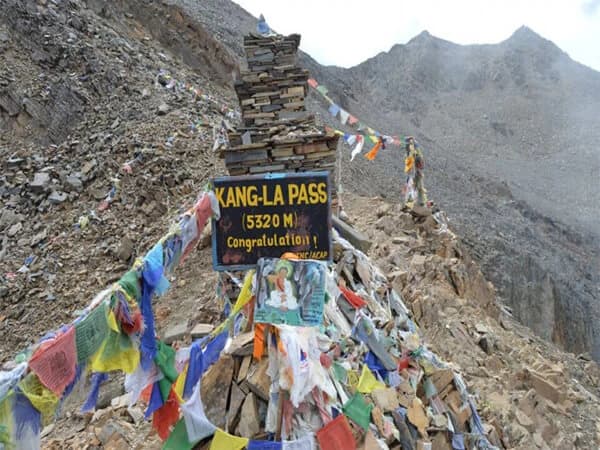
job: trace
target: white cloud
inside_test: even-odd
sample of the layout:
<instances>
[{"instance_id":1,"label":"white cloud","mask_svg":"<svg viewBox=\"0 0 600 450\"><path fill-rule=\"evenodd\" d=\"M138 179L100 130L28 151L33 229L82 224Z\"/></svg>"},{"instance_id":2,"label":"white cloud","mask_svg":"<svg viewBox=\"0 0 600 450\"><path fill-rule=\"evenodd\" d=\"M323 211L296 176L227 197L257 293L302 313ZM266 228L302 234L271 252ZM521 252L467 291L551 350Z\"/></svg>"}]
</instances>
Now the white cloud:
<instances>
[{"instance_id":1,"label":"white cloud","mask_svg":"<svg viewBox=\"0 0 600 450\"><path fill-rule=\"evenodd\" d=\"M544 37L553 41L574 59L600 71L600 55L595 44L600 43L600 0L511 0L493 1L471 0L422 0L415 2L400 0L305 0L301 2L288 0L233 0L255 16L263 13L271 27L281 33L287 34L295 32L302 34L301 48L321 63L349 67L357 64L398 43L405 43L421 31L426 30L438 37L461 44L484 43L496 43L508 38L520 25L526 25Z\"/></svg>"}]
</instances>

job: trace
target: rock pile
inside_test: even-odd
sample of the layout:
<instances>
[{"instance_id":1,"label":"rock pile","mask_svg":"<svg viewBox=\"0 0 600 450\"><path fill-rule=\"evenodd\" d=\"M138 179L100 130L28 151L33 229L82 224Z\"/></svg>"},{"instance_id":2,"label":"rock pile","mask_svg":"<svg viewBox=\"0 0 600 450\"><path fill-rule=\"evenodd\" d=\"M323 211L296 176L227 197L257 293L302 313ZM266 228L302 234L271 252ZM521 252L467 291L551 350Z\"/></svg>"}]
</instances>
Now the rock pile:
<instances>
[{"instance_id":1,"label":"rock pile","mask_svg":"<svg viewBox=\"0 0 600 450\"><path fill-rule=\"evenodd\" d=\"M230 175L255 174L273 172L334 171L338 136L326 133L316 126L315 118L306 111L304 101L308 91L308 71L296 66L296 55L300 39L300 35L263 37L249 34L244 39L248 70L242 71L239 80L234 84L240 103L243 125L228 134L229 146L221 146L221 153Z\"/></svg>"}]
</instances>

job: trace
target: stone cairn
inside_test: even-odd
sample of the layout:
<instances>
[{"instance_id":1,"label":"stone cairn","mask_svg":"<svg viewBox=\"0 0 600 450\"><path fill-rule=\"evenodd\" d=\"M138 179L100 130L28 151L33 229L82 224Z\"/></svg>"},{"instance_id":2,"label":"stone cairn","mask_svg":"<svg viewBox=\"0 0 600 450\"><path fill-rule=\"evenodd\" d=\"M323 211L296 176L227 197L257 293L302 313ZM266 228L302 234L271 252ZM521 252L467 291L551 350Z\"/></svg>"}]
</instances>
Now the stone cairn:
<instances>
[{"instance_id":1,"label":"stone cairn","mask_svg":"<svg viewBox=\"0 0 600 450\"><path fill-rule=\"evenodd\" d=\"M251 34L244 37L244 46L248 68L242 71L234 86L241 106L242 124L235 131L228 133L229 146L220 150L220 154L225 160L226 167L230 175L260 174L274 172L331 171L330 183L334 191L336 152L339 135L326 132L316 125L314 116L306 111L305 98L308 93L308 71L296 65L300 35L262 37L258 35Z\"/></svg>"}]
</instances>

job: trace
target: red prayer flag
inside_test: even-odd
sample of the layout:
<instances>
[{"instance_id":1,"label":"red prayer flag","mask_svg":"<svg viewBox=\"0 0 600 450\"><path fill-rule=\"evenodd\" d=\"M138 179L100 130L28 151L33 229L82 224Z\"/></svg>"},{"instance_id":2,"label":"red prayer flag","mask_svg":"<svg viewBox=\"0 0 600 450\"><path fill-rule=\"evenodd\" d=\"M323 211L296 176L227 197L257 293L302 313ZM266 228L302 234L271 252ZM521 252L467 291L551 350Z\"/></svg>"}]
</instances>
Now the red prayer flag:
<instances>
[{"instance_id":1,"label":"red prayer flag","mask_svg":"<svg viewBox=\"0 0 600 450\"><path fill-rule=\"evenodd\" d=\"M317 431L316 435L319 445L322 450L356 450L357 448L356 442L349 424L346 418L343 414L341 414L324 426L321 430Z\"/></svg>"},{"instance_id":2,"label":"red prayer flag","mask_svg":"<svg viewBox=\"0 0 600 450\"><path fill-rule=\"evenodd\" d=\"M68 330L61 334L42 343L32 356L29 362L29 366L34 373L38 376L42 384L59 396L61 395L65 388L74 378L76 374L76 367L77 357L75 341L75 326L70 326Z\"/></svg>"},{"instance_id":3,"label":"red prayer flag","mask_svg":"<svg viewBox=\"0 0 600 450\"><path fill-rule=\"evenodd\" d=\"M367 304L367 302L358 295L350 290L342 286L338 286L343 295L350 304L356 309L357 309L361 308Z\"/></svg>"}]
</instances>

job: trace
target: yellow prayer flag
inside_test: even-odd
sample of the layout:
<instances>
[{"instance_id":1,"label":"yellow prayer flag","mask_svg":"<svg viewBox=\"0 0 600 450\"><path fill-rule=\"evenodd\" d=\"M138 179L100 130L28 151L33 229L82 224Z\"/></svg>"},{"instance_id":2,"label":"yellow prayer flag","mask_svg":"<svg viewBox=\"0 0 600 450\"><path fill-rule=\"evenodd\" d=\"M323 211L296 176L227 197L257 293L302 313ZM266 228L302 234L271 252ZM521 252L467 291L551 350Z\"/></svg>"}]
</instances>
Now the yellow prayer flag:
<instances>
[{"instance_id":1,"label":"yellow prayer flag","mask_svg":"<svg viewBox=\"0 0 600 450\"><path fill-rule=\"evenodd\" d=\"M119 340L119 336L114 336L114 332L111 331L106 339L94 356L92 356L90 366L92 371L99 372L106 372L120 370L130 374L134 372L138 366L140 361L140 351L134 346L122 348L115 347L115 339Z\"/></svg>"},{"instance_id":2,"label":"yellow prayer flag","mask_svg":"<svg viewBox=\"0 0 600 450\"><path fill-rule=\"evenodd\" d=\"M210 335L212 336L216 336L225 330L232 322L234 318L239 312L243 307L251 301L253 297L252 292L252 281L255 271L256 270L249 270L244 279L241 290L230 314L224 322L223 322L212 331Z\"/></svg>"},{"instance_id":3,"label":"yellow prayer flag","mask_svg":"<svg viewBox=\"0 0 600 450\"><path fill-rule=\"evenodd\" d=\"M217 428L210 446L210 450L242 450L248 445L249 439L241 437L234 436L227 433L218 428Z\"/></svg>"},{"instance_id":4,"label":"yellow prayer flag","mask_svg":"<svg viewBox=\"0 0 600 450\"><path fill-rule=\"evenodd\" d=\"M255 271L251 269L246 275L241 289L235 304L233 308L233 314L236 314L251 300L252 296L251 287L252 289L252 279L254 275Z\"/></svg>"},{"instance_id":5,"label":"yellow prayer flag","mask_svg":"<svg viewBox=\"0 0 600 450\"><path fill-rule=\"evenodd\" d=\"M59 400L58 396L44 386L40 381L37 375L30 373L18 383L21 390L31 403L34 408L38 410L41 414L42 425L45 426L51 422L54 416Z\"/></svg>"},{"instance_id":6,"label":"yellow prayer flag","mask_svg":"<svg viewBox=\"0 0 600 450\"><path fill-rule=\"evenodd\" d=\"M111 310L109 310L107 320L109 327L109 328L118 333L122 332L121 331L117 323L115 313Z\"/></svg>"},{"instance_id":7,"label":"yellow prayer flag","mask_svg":"<svg viewBox=\"0 0 600 450\"><path fill-rule=\"evenodd\" d=\"M174 391L177 397L179 404L184 403L183 397L183 393L189 365L189 363L187 363L182 371L179 375L174 385Z\"/></svg>"},{"instance_id":8,"label":"yellow prayer flag","mask_svg":"<svg viewBox=\"0 0 600 450\"><path fill-rule=\"evenodd\" d=\"M356 371L354 370L349 370L348 369L347 374L348 385L354 388L358 385L359 381L359 377Z\"/></svg>"},{"instance_id":9,"label":"yellow prayer flag","mask_svg":"<svg viewBox=\"0 0 600 450\"><path fill-rule=\"evenodd\" d=\"M366 363L363 367L361 375L358 383L357 390L362 393L370 393L376 389L382 389L386 387L384 383L378 381L373 374L369 369Z\"/></svg>"},{"instance_id":10,"label":"yellow prayer flag","mask_svg":"<svg viewBox=\"0 0 600 450\"><path fill-rule=\"evenodd\" d=\"M379 138L377 136L373 135L370 135L368 136L371 141L371 142L376 143L380 142L379 141Z\"/></svg>"},{"instance_id":11,"label":"yellow prayer flag","mask_svg":"<svg viewBox=\"0 0 600 450\"><path fill-rule=\"evenodd\" d=\"M411 171L414 166L414 163L415 161L413 156L410 156L405 159L405 170L404 168L405 173L407 173Z\"/></svg>"}]
</instances>

